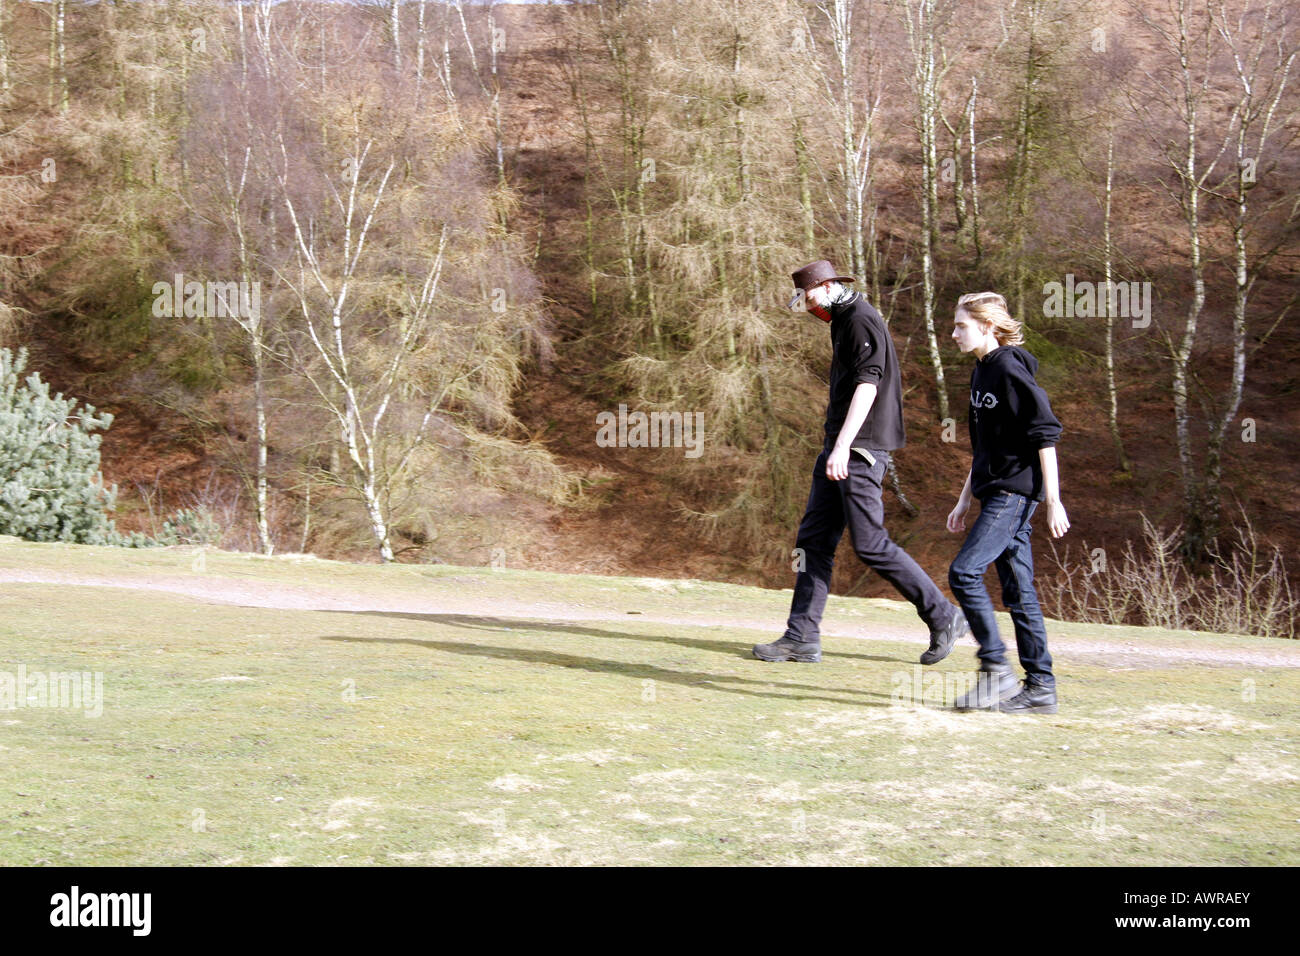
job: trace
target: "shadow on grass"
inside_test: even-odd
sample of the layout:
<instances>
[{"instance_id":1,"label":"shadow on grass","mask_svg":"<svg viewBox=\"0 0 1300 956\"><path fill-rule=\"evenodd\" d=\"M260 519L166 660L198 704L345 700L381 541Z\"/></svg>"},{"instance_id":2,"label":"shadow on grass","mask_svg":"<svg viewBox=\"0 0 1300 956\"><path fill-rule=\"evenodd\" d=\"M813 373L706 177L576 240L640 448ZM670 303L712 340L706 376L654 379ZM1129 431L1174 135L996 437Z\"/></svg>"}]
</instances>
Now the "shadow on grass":
<instances>
[{"instance_id":1,"label":"shadow on grass","mask_svg":"<svg viewBox=\"0 0 1300 956\"><path fill-rule=\"evenodd\" d=\"M601 638L658 642L695 650L707 650L752 659L751 644L715 640L687 638L656 634L644 635L591 627L579 624L520 618L514 619L462 614L373 611L328 610L324 613L356 614L415 620L432 624L443 624L489 631L543 631ZM912 664L917 662L914 658L903 659L898 657L848 653L827 653L825 657L891 663Z\"/></svg>"},{"instance_id":2,"label":"shadow on grass","mask_svg":"<svg viewBox=\"0 0 1300 956\"><path fill-rule=\"evenodd\" d=\"M324 640L363 644L379 643L406 644L450 653L484 658L512 660L625 676L637 681L649 679L664 683L788 701L818 700L840 705L889 706L889 695L873 691L846 688L839 692L883 698L881 702L846 699L815 694L787 694L751 688L780 688L793 690L827 692L827 688L811 685L759 680L694 671L679 671L642 663L613 661L537 649L504 647L478 644L403 638L367 638L337 635L323 635Z\"/></svg>"}]
</instances>

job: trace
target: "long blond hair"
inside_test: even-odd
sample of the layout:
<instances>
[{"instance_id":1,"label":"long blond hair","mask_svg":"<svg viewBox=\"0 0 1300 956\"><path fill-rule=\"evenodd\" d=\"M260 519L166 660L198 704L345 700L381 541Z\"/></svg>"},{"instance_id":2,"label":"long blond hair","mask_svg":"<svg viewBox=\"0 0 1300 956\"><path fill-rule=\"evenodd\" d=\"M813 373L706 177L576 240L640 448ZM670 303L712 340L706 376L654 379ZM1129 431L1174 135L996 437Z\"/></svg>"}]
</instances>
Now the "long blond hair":
<instances>
[{"instance_id":1,"label":"long blond hair","mask_svg":"<svg viewBox=\"0 0 1300 956\"><path fill-rule=\"evenodd\" d=\"M993 292L981 292L961 295L956 306L956 311L964 311L977 322L991 324L993 333L1000 345L1021 345L1024 340L1021 322L1015 319L1010 315L1005 298L1000 294Z\"/></svg>"}]
</instances>

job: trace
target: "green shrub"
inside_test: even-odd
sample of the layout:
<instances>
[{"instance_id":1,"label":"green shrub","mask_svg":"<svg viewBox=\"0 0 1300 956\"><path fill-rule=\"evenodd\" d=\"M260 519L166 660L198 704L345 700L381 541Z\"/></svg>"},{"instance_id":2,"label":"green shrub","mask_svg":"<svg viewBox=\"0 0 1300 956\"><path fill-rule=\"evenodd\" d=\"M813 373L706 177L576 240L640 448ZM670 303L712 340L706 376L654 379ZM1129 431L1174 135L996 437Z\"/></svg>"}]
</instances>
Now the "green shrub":
<instances>
[{"instance_id":1,"label":"green shrub","mask_svg":"<svg viewBox=\"0 0 1300 956\"><path fill-rule=\"evenodd\" d=\"M158 534L156 543L163 545L196 545L214 547L218 548L224 535L218 523L206 507L180 509L164 522L161 532Z\"/></svg>"},{"instance_id":2,"label":"green shrub","mask_svg":"<svg viewBox=\"0 0 1300 956\"><path fill-rule=\"evenodd\" d=\"M36 373L21 377L28 361L25 348L14 354L8 349L0 349L0 533L35 541L57 541L90 544L111 544L138 547L153 543L137 532L126 536L117 531L107 514L115 507L116 487L105 489L100 471L100 436L91 432L109 428L113 416L63 397L62 393L50 396L49 387Z\"/></svg>"}]
</instances>

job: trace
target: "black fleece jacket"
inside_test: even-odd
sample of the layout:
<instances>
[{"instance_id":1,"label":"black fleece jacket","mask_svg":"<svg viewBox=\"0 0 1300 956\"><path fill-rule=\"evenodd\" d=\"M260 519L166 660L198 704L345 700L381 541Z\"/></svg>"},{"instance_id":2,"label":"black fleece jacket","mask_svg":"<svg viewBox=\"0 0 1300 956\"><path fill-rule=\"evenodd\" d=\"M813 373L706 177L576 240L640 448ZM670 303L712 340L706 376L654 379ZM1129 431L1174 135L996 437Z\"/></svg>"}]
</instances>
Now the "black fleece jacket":
<instances>
[{"instance_id":1,"label":"black fleece jacket","mask_svg":"<svg viewBox=\"0 0 1300 956\"><path fill-rule=\"evenodd\" d=\"M877 385L877 395L865 420L851 443L851 447L889 451L905 445L900 376L897 357L889 330L878 312L861 293L854 292L843 301L832 305L830 327L833 357L830 372L830 386L825 429L827 442L834 443L845 421L857 384L870 383Z\"/></svg>"},{"instance_id":2,"label":"black fleece jacket","mask_svg":"<svg viewBox=\"0 0 1300 956\"><path fill-rule=\"evenodd\" d=\"M1000 491L1011 491L1040 501L1044 495L1039 449L1055 446L1063 429L1052 411L1047 394L1035 380L1038 362L1030 353L1016 346L1000 346L977 360L971 378L969 425L973 454L971 475L972 495L980 500Z\"/></svg>"}]
</instances>

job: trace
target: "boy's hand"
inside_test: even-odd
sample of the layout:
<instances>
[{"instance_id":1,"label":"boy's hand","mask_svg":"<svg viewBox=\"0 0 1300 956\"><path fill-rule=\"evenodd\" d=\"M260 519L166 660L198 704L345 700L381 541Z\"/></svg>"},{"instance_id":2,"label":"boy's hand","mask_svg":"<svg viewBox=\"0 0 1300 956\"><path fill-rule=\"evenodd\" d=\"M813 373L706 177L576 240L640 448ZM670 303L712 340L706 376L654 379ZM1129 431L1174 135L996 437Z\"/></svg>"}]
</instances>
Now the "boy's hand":
<instances>
[{"instance_id":1,"label":"boy's hand","mask_svg":"<svg viewBox=\"0 0 1300 956\"><path fill-rule=\"evenodd\" d=\"M965 530L966 525L965 518L970 506L970 502L963 499L959 499L958 503L950 514L948 515L946 525L949 532L956 533Z\"/></svg>"},{"instance_id":2,"label":"boy's hand","mask_svg":"<svg viewBox=\"0 0 1300 956\"><path fill-rule=\"evenodd\" d=\"M1070 526L1066 511L1059 500L1048 499L1046 503L1047 507L1047 520L1049 532L1053 538L1060 538L1067 532Z\"/></svg>"},{"instance_id":3,"label":"boy's hand","mask_svg":"<svg viewBox=\"0 0 1300 956\"><path fill-rule=\"evenodd\" d=\"M828 479L837 481L848 477L849 448L841 448L838 444L833 447L826 464L826 471Z\"/></svg>"}]
</instances>

